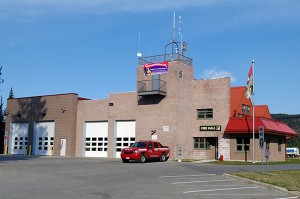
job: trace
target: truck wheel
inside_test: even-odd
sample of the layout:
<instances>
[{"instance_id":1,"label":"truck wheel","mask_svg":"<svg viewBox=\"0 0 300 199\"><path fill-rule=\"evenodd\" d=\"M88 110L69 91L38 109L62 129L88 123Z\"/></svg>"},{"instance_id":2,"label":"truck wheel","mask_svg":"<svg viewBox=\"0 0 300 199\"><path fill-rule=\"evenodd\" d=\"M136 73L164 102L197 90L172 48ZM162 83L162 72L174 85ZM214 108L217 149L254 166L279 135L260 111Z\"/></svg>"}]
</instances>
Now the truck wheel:
<instances>
[{"instance_id":1,"label":"truck wheel","mask_svg":"<svg viewBox=\"0 0 300 199\"><path fill-rule=\"evenodd\" d=\"M143 153L140 157L140 163L145 163L146 162L146 158L144 154Z\"/></svg>"},{"instance_id":2,"label":"truck wheel","mask_svg":"<svg viewBox=\"0 0 300 199\"><path fill-rule=\"evenodd\" d=\"M122 159L123 164L124 163L128 163L130 161L126 159Z\"/></svg>"},{"instance_id":3,"label":"truck wheel","mask_svg":"<svg viewBox=\"0 0 300 199\"><path fill-rule=\"evenodd\" d=\"M160 158L161 163L162 162L165 162L166 161L166 157L165 153L163 153Z\"/></svg>"}]
</instances>

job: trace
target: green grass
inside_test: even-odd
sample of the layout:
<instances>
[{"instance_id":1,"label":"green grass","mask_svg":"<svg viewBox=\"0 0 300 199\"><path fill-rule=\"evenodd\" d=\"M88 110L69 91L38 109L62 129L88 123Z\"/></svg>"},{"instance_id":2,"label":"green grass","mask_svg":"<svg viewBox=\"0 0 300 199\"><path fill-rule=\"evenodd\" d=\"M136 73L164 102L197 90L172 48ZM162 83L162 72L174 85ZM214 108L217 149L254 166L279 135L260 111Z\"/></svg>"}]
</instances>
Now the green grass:
<instances>
[{"instance_id":1,"label":"green grass","mask_svg":"<svg viewBox=\"0 0 300 199\"><path fill-rule=\"evenodd\" d=\"M300 191L300 170L290 170L288 171L269 171L264 173L258 172L243 172L231 173L234 175L265 183L274 185L285 188L290 191ZM231 161L215 161L210 163L213 163L211 164L226 165L261 165L262 163L261 162L251 163L253 162ZM285 161L275 162L268 162L268 165L295 164L300 164L300 158L290 158ZM267 163L265 162L264 162L265 165Z\"/></svg>"},{"instance_id":2,"label":"green grass","mask_svg":"<svg viewBox=\"0 0 300 199\"><path fill-rule=\"evenodd\" d=\"M260 162L253 163L251 162L235 161L212 161L214 162L209 162L213 164L224 165L261 165L262 163ZM300 164L300 158L293 158L289 159L285 160L287 161L272 162L268 162L268 165L272 165L289 164ZM265 164L267 163L265 162L263 163Z\"/></svg>"},{"instance_id":3,"label":"green grass","mask_svg":"<svg viewBox=\"0 0 300 199\"><path fill-rule=\"evenodd\" d=\"M234 175L249 179L274 185L281 187L283 187L290 191L300 191L300 170L291 170L287 171L270 171L266 173L254 172L243 172L231 173Z\"/></svg>"}]
</instances>

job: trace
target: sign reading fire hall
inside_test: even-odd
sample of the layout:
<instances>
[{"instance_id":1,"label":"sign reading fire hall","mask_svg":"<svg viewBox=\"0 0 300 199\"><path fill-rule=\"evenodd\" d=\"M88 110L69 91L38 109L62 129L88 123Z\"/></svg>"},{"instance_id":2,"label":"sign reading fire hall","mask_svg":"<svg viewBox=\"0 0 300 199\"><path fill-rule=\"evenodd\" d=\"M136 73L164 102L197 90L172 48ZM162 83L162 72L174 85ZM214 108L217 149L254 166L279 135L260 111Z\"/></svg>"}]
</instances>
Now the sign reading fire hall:
<instances>
[{"instance_id":1,"label":"sign reading fire hall","mask_svg":"<svg viewBox=\"0 0 300 199\"><path fill-rule=\"evenodd\" d=\"M200 126L200 131L221 131L221 125L214 125L212 126Z\"/></svg>"}]
</instances>

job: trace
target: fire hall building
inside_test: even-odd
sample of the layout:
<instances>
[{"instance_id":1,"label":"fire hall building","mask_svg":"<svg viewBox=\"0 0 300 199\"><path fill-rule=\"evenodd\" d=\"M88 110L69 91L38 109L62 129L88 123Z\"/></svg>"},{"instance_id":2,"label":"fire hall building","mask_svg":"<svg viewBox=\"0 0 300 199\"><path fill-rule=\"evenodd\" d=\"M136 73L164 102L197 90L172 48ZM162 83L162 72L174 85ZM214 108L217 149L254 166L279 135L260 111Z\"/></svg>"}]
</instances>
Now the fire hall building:
<instances>
[{"instance_id":1,"label":"fire hall building","mask_svg":"<svg viewBox=\"0 0 300 199\"><path fill-rule=\"evenodd\" d=\"M270 161L284 161L285 157L286 140L297 135L294 131L285 124L272 120L267 105L255 106L255 140L252 139L252 105L251 100L245 97L246 87L230 87L230 78L199 80L195 79L192 59L179 54L172 54L172 56L165 55L140 58L136 73L137 88L135 92L111 93L107 99L101 99L93 100L79 97L77 93L70 93L18 98L8 99L7 104L6 130L7 134L7 146L4 147L8 154L59 156L94 157L102 157L119 158L121 149L129 146L136 141L141 140L155 139L170 147L171 151L170 159L205 159L210 160L217 159L250 161L252 157L252 147L253 141L255 148L255 161L261 161L261 153L259 149L258 128L264 125L265 133L265 146L270 152ZM158 66L158 70L164 69L166 73L148 75L149 68Z\"/></svg>"}]
</instances>

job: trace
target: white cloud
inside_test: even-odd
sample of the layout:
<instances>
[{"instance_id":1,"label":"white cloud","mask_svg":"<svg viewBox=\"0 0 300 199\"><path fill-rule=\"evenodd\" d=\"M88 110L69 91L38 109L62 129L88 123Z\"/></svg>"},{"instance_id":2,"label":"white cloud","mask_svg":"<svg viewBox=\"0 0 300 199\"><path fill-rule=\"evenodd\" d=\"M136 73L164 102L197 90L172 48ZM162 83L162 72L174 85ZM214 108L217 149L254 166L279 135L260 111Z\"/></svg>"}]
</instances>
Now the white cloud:
<instances>
[{"instance_id":1,"label":"white cloud","mask_svg":"<svg viewBox=\"0 0 300 199\"><path fill-rule=\"evenodd\" d=\"M258 24L285 19L298 21L300 18L300 12L297 11L300 9L300 1L286 0L267 0L263 1L251 0L246 1L234 0L191 0L187 1L179 0L154 0L150 1L144 0L0 0L0 19L5 19L16 18L21 19L24 17L37 18L41 16L56 16L60 14L66 14L70 13L75 14L86 13L96 15L110 13L116 13L120 12L127 13L137 13L152 12L166 10L168 11L173 10L178 11L183 9L196 8L204 8L212 13L216 10L209 10L212 8L223 8L227 13L231 13L225 21L218 18L212 20L218 21L225 27L230 28L244 24Z\"/></svg>"},{"instance_id":2,"label":"white cloud","mask_svg":"<svg viewBox=\"0 0 300 199\"><path fill-rule=\"evenodd\" d=\"M38 13L44 13L40 11L43 10L47 12L54 9L58 10L82 12L92 12L97 13L124 12L130 11L131 12L143 12L168 9L178 9L187 7L202 6L213 5L221 1L219 0L204 0L200 1L194 0L189 1L175 0L146 1L138 0L0 0L0 12L12 11L16 11L24 13L28 12L28 10L34 11Z\"/></svg>"},{"instance_id":3,"label":"white cloud","mask_svg":"<svg viewBox=\"0 0 300 199\"><path fill-rule=\"evenodd\" d=\"M127 0L0 0L0 20L5 20L18 19L24 20L24 17L32 19L39 18L45 16L56 16L62 14L89 14L98 15L102 14L122 12L124 13L129 12L131 13L148 12L159 10L170 9L185 8L189 4L185 1L181 1L175 0L171 2L168 0L155 1Z\"/></svg>"},{"instance_id":4,"label":"white cloud","mask_svg":"<svg viewBox=\"0 0 300 199\"><path fill-rule=\"evenodd\" d=\"M230 80L232 83L236 81L236 79L234 78L232 73L231 72L223 71L215 69L206 69L204 72L203 78L206 79L214 79L219 78L230 77Z\"/></svg>"}]
</instances>

